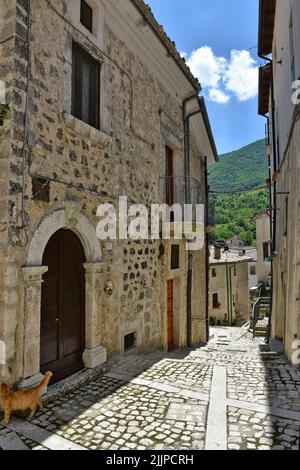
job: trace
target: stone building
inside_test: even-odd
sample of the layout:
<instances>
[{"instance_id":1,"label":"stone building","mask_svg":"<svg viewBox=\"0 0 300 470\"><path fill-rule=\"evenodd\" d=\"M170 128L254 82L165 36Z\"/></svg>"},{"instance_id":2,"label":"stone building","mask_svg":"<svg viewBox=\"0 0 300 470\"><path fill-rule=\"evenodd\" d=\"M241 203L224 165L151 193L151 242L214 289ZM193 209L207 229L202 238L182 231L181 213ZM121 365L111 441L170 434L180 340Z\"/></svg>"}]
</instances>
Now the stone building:
<instances>
[{"instance_id":1,"label":"stone building","mask_svg":"<svg viewBox=\"0 0 300 470\"><path fill-rule=\"evenodd\" d=\"M260 0L259 56L265 59L265 65L260 69L259 98L259 114L267 118L267 135L268 153L270 160L270 167L272 238L271 256L272 260L273 282L273 305L271 337L276 339L283 340L286 354L290 360L300 339L300 210L300 110L299 89L300 67L300 2L296 0L277 1L273 0Z\"/></svg>"},{"instance_id":2,"label":"stone building","mask_svg":"<svg viewBox=\"0 0 300 470\"><path fill-rule=\"evenodd\" d=\"M257 252L256 248L252 247L247 247L246 250L246 255L250 257L252 261L251 260L248 264L248 269L249 289L251 293L251 289L256 289L258 284L257 267L258 261L257 256Z\"/></svg>"},{"instance_id":3,"label":"stone building","mask_svg":"<svg viewBox=\"0 0 300 470\"><path fill-rule=\"evenodd\" d=\"M134 347L140 350L169 349L198 344L207 339L207 248L188 254L184 240L99 240L96 234L98 205L106 203L116 205L120 196L128 196L128 202L141 204L181 202L187 183L194 200L206 204L206 166L218 158L203 98L198 98L202 88L142 0L0 0L0 79L5 87L5 98L9 110L0 132L0 194L0 286L0 338L5 350L0 366L0 381L21 382L20 386L36 383L47 368L54 371L57 381L83 368L95 368L114 355L119 355Z\"/></svg>"},{"instance_id":4,"label":"stone building","mask_svg":"<svg viewBox=\"0 0 300 470\"><path fill-rule=\"evenodd\" d=\"M256 236L257 258L257 276L258 282L262 283L266 286L268 283L271 273L270 248L271 243L270 236L270 216L268 213L264 213L255 217L254 219L256 223Z\"/></svg>"},{"instance_id":5,"label":"stone building","mask_svg":"<svg viewBox=\"0 0 300 470\"><path fill-rule=\"evenodd\" d=\"M249 320L249 309L250 305L249 296L249 288L248 265L253 259L242 252L233 251L216 246L210 247L210 271L209 294L209 314L211 323L216 324L234 326L234 325L241 326Z\"/></svg>"}]
</instances>

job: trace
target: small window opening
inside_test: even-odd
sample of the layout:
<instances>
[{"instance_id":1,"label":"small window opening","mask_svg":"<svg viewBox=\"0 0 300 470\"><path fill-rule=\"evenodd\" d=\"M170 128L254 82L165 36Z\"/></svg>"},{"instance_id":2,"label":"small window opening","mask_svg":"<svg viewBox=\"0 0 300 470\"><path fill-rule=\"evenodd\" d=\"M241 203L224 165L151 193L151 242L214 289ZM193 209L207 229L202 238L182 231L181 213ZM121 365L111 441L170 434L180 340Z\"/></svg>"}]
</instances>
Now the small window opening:
<instances>
[{"instance_id":1,"label":"small window opening","mask_svg":"<svg viewBox=\"0 0 300 470\"><path fill-rule=\"evenodd\" d=\"M50 182L44 179L38 178L33 178L32 181L32 199L37 201L41 201L49 203L50 201Z\"/></svg>"},{"instance_id":2,"label":"small window opening","mask_svg":"<svg viewBox=\"0 0 300 470\"><path fill-rule=\"evenodd\" d=\"M135 333L133 333L126 335L124 338L124 350L125 352L130 350L131 349L135 347L135 337L136 337Z\"/></svg>"},{"instance_id":3,"label":"small window opening","mask_svg":"<svg viewBox=\"0 0 300 470\"><path fill-rule=\"evenodd\" d=\"M85 0L81 0L81 4L80 21L82 25L92 33L93 31L93 10L90 6Z\"/></svg>"}]
</instances>

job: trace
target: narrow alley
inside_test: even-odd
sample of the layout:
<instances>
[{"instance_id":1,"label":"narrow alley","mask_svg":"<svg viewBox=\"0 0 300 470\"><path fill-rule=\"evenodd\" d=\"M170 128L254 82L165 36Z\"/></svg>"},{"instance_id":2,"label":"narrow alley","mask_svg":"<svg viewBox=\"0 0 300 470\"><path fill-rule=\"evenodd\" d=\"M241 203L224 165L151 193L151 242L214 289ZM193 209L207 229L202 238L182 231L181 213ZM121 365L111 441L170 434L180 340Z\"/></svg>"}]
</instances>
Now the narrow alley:
<instances>
[{"instance_id":1,"label":"narrow alley","mask_svg":"<svg viewBox=\"0 0 300 470\"><path fill-rule=\"evenodd\" d=\"M144 355L131 354L110 363L107 372L85 385L61 398L46 404L45 410L29 421L13 418L9 426L0 428L0 448L7 449L53 450L57 449L164 450L182 449L193 450L209 449L230 450L299 450L300 411L300 372L290 366L282 354L267 351L263 340L254 338L246 329L219 327L211 330L213 337L205 347L191 351L187 350L165 354L161 352Z\"/></svg>"}]
</instances>

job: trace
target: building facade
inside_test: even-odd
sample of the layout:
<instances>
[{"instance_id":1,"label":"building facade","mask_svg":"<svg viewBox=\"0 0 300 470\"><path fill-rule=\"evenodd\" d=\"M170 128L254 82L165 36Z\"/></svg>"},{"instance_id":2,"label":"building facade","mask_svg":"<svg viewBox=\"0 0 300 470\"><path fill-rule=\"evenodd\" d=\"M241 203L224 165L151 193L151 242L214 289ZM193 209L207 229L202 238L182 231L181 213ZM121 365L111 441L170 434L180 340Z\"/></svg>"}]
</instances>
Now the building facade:
<instances>
[{"instance_id":1,"label":"building facade","mask_svg":"<svg viewBox=\"0 0 300 470\"><path fill-rule=\"evenodd\" d=\"M258 269L257 264L257 252L256 248L252 247L246 247L245 242L236 236L226 241L226 244L231 252L241 255L247 255L251 260L248 264L248 272L249 288L250 290L257 287L258 282L257 269Z\"/></svg>"},{"instance_id":2,"label":"building facade","mask_svg":"<svg viewBox=\"0 0 300 470\"><path fill-rule=\"evenodd\" d=\"M248 263L252 260L249 256L230 251L225 251L219 247L210 247L210 279L209 302L209 312L211 324L227 325L232 326L241 326L249 320L249 288Z\"/></svg>"},{"instance_id":3,"label":"building facade","mask_svg":"<svg viewBox=\"0 0 300 470\"><path fill-rule=\"evenodd\" d=\"M264 283L266 286L271 275L271 262L270 258L271 254L270 226L270 217L268 213L265 213L255 217L256 225L256 236L257 258L257 279L259 283Z\"/></svg>"},{"instance_id":4,"label":"building facade","mask_svg":"<svg viewBox=\"0 0 300 470\"><path fill-rule=\"evenodd\" d=\"M5 351L0 368L0 381L21 382L21 386L36 383L46 369L53 370L57 381L83 368L95 368L112 356L121 354L133 347L143 350L180 348L188 344L198 344L207 339L207 247L188 255L184 240L99 240L96 230L99 219L97 209L101 203L118 206L119 196L127 196L128 204L139 203L144 205L181 202L187 183L197 201L206 204L206 165L216 160L217 155L204 102L199 97L201 87L142 0L3 0L0 4L0 79L5 88L5 99L9 109L0 132L1 172L0 253L0 338ZM189 114L196 112L189 120L190 133L186 124Z\"/></svg>"},{"instance_id":5,"label":"building facade","mask_svg":"<svg viewBox=\"0 0 300 470\"><path fill-rule=\"evenodd\" d=\"M295 350L295 344L300 338L300 234L300 121L299 88L300 66L300 4L298 0L274 1L260 0L260 11L259 56L265 59L265 64L260 71L259 113L267 118L268 153L270 158L270 169L272 237L273 292L272 337L283 341L286 354L290 360Z\"/></svg>"},{"instance_id":6,"label":"building facade","mask_svg":"<svg viewBox=\"0 0 300 470\"><path fill-rule=\"evenodd\" d=\"M258 262L257 251L255 248L251 247L247 247L245 253L249 258L250 256L251 260L248 264L248 270L249 288L250 290L256 288L258 284Z\"/></svg>"}]
</instances>

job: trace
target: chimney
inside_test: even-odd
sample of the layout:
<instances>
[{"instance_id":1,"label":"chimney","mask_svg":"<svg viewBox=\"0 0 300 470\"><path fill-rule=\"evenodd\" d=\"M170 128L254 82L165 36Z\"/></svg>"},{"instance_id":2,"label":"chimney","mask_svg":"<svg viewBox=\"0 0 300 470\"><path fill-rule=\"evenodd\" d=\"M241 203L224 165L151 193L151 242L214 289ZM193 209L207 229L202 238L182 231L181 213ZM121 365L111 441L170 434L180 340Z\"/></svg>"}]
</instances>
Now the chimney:
<instances>
[{"instance_id":1,"label":"chimney","mask_svg":"<svg viewBox=\"0 0 300 470\"><path fill-rule=\"evenodd\" d=\"M214 259L216 260L220 260L221 258L221 247L218 245L214 245Z\"/></svg>"}]
</instances>

